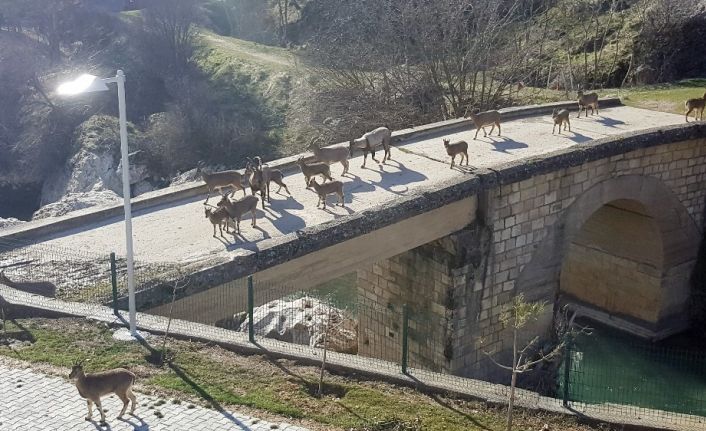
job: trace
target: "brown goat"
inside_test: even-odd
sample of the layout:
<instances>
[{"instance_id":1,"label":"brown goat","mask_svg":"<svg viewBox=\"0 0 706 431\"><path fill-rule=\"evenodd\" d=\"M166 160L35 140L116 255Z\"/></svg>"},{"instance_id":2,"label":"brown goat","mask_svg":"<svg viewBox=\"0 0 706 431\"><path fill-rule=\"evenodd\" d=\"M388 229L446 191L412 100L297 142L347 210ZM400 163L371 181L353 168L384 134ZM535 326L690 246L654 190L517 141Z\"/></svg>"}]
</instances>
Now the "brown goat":
<instances>
[{"instance_id":1,"label":"brown goat","mask_svg":"<svg viewBox=\"0 0 706 431\"><path fill-rule=\"evenodd\" d=\"M697 116L701 117L699 119L703 121L703 115L704 109L706 105L706 92L702 98L698 98L690 99L685 102L686 114L685 113L686 122L689 122L688 118L690 113L694 110L694 119L696 122Z\"/></svg>"},{"instance_id":2,"label":"brown goat","mask_svg":"<svg viewBox=\"0 0 706 431\"><path fill-rule=\"evenodd\" d=\"M279 193L283 187L288 195L292 196L283 180L284 176L281 170L271 168L266 164L262 164L261 158L257 155L253 164L249 161L245 172L248 173L248 181L250 182L251 192L254 196L259 191L261 196L262 208L264 209L265 200L269 203L271 202L270 195L270 183L273 182L279 186L277 193Z\"/></svg>"},{"instance_id":3,"label":"brown goat","mask_svg":"<svg viewBox=\"0 0 706 431\"><path fill-rule=\"evenodd\" d=\"M557 124L559 127L559 134L563 133L562 132L562 124L565 131L568 124L569 133L571 131L570 118L570 112L568 109L564 109L558 110L555 108L552 113L553 124L554 122L552 134L554 135Z\"/></svg>"},{"instance_id":4,"label":"brown goat","mask_svg":"<svg viewBox=\"0 0 706 431\"><path fill-rule=\"evenodd\" d=\"M497 125L498 131L498 137L501 133L501 127L500 123L501 119L499 111L495 110L481 112L477 109L475 109L471 112L470 117L474 124L476 128L476 132L474 138L476 140L479 132L482 128L485 137L487 137L489 133L486 133L485 126L492 125L490 133L492 135L494 129Z\"/></svg>"},{"instance_id":5,"label":"brown goat","mask_svg":"<svg viewBox=\"0 0 706 431\"><path fill-rule=\"evenodd\" d=\"M352 158L355 149L362 149L364 156L364 160L361 168L365 168L368 153L371 153L371 157L373 161L378 162L375 156L376 147L383 146L384 154L382 164L386 164L386 160L391 160L391 130L386 127L380 127L362 135L362 137L355 139L351 139L349 142L349 153Z\"/></svg>"},{"instance_id":6,"label":"brown goat","mask_svg":"<svg viewBox=\"0 0 706 431\"><path fill-rule=\"evenodd\" d=\"M326 207L326 198L328 194L337 194L339 198L339 203L342 208L344 205L343 182L337 180L322 184L318 184L315 179L311 179L310 186L314 188L319 198L319 202L317 204L317 208L323 203L323 209L327 208Z\"/></svg>"},{"instance_id":7,"label":"brown goat","mask_svg":"<svg viewBox=\"0 0 706 431\"><path fill-rule=\"evenodd\" d=\"M239 225L242 217L245 213L250 212L252 216L252 226L256 228L256 214L257 204L259 199L255 196L246 196L232 203L227 196L223 196L216 206L220 207L224 207L228 213L231 219L235 220L235 233L240 233Z\"/></svg>"},{"instance_id":8,"label":"brown goat","mask_svg":"<svg viewBox=\"0 0 706 431\"><path fill-rule=\"evenodd\" d=\"M226 233L228 233L228 220L230 217L227 211L224 207L218 207L214 208L205 208L205 217L212 223L213 227L213 237L216 237L216 226L218 226L220 232L220 236L223 237L223 225L225 224Z\"/></svg>"},{"instance_id":9,"label":"brown goat","mask_svg":"<svg viewBox=\"0 0 706 431\"><path fill-rule=\"evenodd\" d=\"M588 117L588 109L590 106L593 116L595 108L595 114L599 114L598 107L599 98L597 93L592 93L584 94L583 91L578 91L578 104L579 110L577 118L580 118L581 110L584 109L585 111L586 117Z\"/></svg>"},{"instance_id":10,"label":"brown goat","mask_svg":"<svg viewBox=\"0 0 706 431\"><path fill-rule=\"evenodd\" d=\"M468 156L467 149L468 151L468 146L467 142L463 141L458 141L451 144L449 139L443 139L443 143L445 147L447 153L451 158L451 168L453 168L455 163L455 157L460 154L461 158L460 165L463 165L464 155L466 162L466 166L468 166Z\"/></svg>"},{"instance_id":11,"label":"brown goat","mask_svg":"<svg viewBox=\"0 0 706 431\"><path fill-rule=\"evenodd\" d=\"M317 175L321 175L325 180L333 181L330 171L330 167L327 163L321 162L315 162L308 164L304 161L303 157L300 157L297 162L299 165L304 176L306 184L306 188L310 188L310 180Z\"/></svg>"},{"instance_id":12,"label":"brown goat","mask_svg":"<svg viewBox=\"0 0 706 431\"><path fill-rule=\"evenodd\" d=\"M105 424L105 413L102 408L100 400L101 396L113 393L117 395L123 403L123 407L117 418L121 418L125 412L130 399L132 403L130 414L133 414L136 407L136 398L131 389L135 381L136 377L133 373L125 369L121 368L114 369L98 373L89 374L85 374L81 364L77 364L72 367L69 378L74 381L80 395L83 398L87 400L88 413L85 419L90 422L92 415L92 404L95 403L101 415L101 423Z\"/></svg>"},{"instance_id":13,"label":"brown goat","mask_svg":"<svg viewBox=\"0 0 706 431\"><path fill-rule=\"evenodd\" d=\"M208 202L211 193L217 190L221 191L225 188L231 186L233 189L233 193L239 189L242 190L244 195L246 195L244 181L247 177L248 172L244 175L234 170L223 171L211 173L207 173L202 171L200 166L199 166L196 173L201 176L204 182L206 183L208 190L207 196L205 202Z\"/></svg>"}]
</instances>

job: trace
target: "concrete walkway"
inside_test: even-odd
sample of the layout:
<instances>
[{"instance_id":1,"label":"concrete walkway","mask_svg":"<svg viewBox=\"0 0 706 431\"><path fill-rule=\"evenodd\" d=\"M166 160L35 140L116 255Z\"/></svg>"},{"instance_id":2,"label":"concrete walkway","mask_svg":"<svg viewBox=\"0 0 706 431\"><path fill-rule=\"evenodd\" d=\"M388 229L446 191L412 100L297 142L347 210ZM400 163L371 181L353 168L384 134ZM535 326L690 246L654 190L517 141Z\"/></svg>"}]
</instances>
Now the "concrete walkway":
<instances>
[{"instance_id":1,"label":"concrete walkway","mask_svg":"<svg viewBox=\"0 0 706 431\"><path fill-rule=\"evenodd\" d=\"M101 427L97 421L101 418L94 406L94 422L84 421L87 411L85 402L71 383L60 378L48 376L26 369L15 369L0 365L0 392L1 396L0 421L0 431L52 431L75 430L154 431L159 430L172 431L183 430L196 431L247 430L256 431L273 430L296 431L307 431L306 429L283 423L278 424L262 421L252 417L207 409L184 402L176 404L169 400L160 401L159 398L137 393L138 405L135 416L126 414L121 421L115 418L123 404L115 396L105 397L103 401L108 425Z\"/></svg>"}]
</instances>

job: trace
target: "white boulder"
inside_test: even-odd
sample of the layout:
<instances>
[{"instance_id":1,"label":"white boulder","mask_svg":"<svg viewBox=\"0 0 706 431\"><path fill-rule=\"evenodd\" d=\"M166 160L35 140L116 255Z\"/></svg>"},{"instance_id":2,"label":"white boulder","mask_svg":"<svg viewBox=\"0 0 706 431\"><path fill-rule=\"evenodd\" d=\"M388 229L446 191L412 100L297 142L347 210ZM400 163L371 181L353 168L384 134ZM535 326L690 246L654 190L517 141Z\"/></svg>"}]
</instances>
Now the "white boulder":
<instances>
[{"instance_id":1,"label":"white boulder","mask_svg":"<svg viewBox=\"0 0 706 431\"><path fill-rule=\"evenodd\" d=\"M305 297L293 300L274 300L254 309L254 326L255 332L266 337L288 342L316 347L324 347L324 335L328 328L327 344L329 349L338 352L356 354L358 350L357 322L343 310L341 310L315 298ZM247 332L247 319L239 325L237 331Z\"/></svg>"},{"instance_id":2,"label":"white boulder","mask_svg":"<svg viewBox=\"0 0 706 431\"><path fill-rule=\"evenodd\" d=\"M49 217L58 217L69 213L75 211L91 207L107 207L116 205L122 203L122 198L112 191L101 189L99 184L96 188L88 192L73 193L69 193L56 202L43 206L33 214L33 220L41 219Z\"/></svg>"}]
</instances>

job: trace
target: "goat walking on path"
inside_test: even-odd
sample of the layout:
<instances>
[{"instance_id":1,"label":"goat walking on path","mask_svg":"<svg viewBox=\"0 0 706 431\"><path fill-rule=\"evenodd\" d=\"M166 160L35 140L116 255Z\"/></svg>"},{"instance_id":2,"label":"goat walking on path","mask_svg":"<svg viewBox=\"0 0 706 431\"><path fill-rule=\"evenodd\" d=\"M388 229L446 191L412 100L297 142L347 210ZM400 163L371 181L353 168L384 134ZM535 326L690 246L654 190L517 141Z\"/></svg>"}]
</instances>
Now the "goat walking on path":
<instances>
[{"instance_id":1,"label":"goat walking on path","mask_svg":"<svg viewBox=\"0 0 706 431\"><path fill-rule=\"evenodd\" d=\"M277 193L279 193L283 187L288 195L292 196L283 180L284 176L281 170L270 168L267 164L263 164L261 159L258 155L255 159L254 165L249 159L246 171L251 188L251 192L254 196L259 190L261 197L262 207L264 210L265 202L271 203L270 194L270 183L273 182L279 186Z\"/></svg>"},{"instance_id":2,"label":"goat walking on path","mask_svg":"<svg viewBox=\"0 0 706 431\"><path fill-rule=\"evenodd\" d=\"M326 209L326 198L328 194L337 194L339 198L339 203L341 207L344 207L344 203L343 182L336 180L322 184L318 184L315 179L311 179L310 185L314 188L319 198L319 202L317 204L317 208L322 205L322 209Z\"/></svg>"},{"instance_id":3,"label":"goat walking on path","mask_svg":"<svg viewBox=\"0 0 706 431\"><path fill-rule=\"evenodd\" d=\"M350 152L347 148L339 146L335 147L318 147L313 141L310 145L310 148L314 154L315 158L320 162L325 163L329 165L339 163L343 166L343 171L341 175L344 176L348 173Z\"/></svg>"},{"instance_id":4,"label":"goat walking on path","mask_svg":"<svg viewBox=\"0 0 706 431\"><path fill-rule=\"evenodd\" d=\"M499 137L501 134L501 117L499 111L495 110L481 112L477 109L475 109L471 112L470 117L476 128L476 132L474 138L476 140L479 132L482 128L485 137L489 136L485 129L486 126L491 125L490 136L497 125Z\"/></svg>"},{"instance_id":5,"label":"goat walking on path","mask_svg":"<svg viewBox=\"0 0 706 431\"><path fill-rule=\"evenodd\" d=\"M563 133L562 132L562 125L565 131L568 125L569 132L571 132L570 117L570 112L568 109L564 109L558 110L555 108L552 113L552 119L554 124L552 134L554 134L556 129L557 124L559 127L559 134Z\"/></svg>"},{"instance_id":6,"label":"goat walking on path","mask_svg":"<svg viewBox=\"0 0 706 431\"><path fill-rule=\"evenodd\" d=\"M689 116L693 110L694 113L694 120L696 121L698 116L703 122L703 116L704 110L706 106L706 94L704 94L703 98L698 98L690 99L685 102L686 114L685 113L686 122L689 122Z\"/></svg>"},{"instance_id":7,"label":"goat walking on path","mask_svg":"<svg viewBox=\"0 0 706 431\"><path fill-rule=\"evenodd\" d=\"M361 168L365 168L368 153L371 153L371 157L375 162L379 163L375 156L375 151L378 146L382 146L384 150L384 156L381 164L385 164L387 160L391 160L391 130L386 127L380 127L372 131L366 133L360 138L350 140L349 145L349 152L352 158L355 148L363 150L364 156L364 160Z\"/></svg>"},{"instance_id":8,"label":"goat walking on path","mask_svg":"<svg viewBox=\"0 0 706 431\"><path fill-rule=\"evenodd\" d=\"M592 93L584 94L583 91L578 91L578 105L579 109L577 117L579 119L581 114L582 108L585 112L585 117L588 117L588 108L591 107L591 115L594 115L594 108L595 110L595 114L599 114L598 108L598 104L599 98L597 93Z\"/></svg>"},{"instance_id":9,"label":"goat walking on path","mask_svg":"<svg viewBox=\"0 0 706 431\"><path fill-rule=\"evenodd\" d=\"M460 165L462 165L465 156L466 166L468 166L468 156L467 149L468 151L468 146L467 142L463 141L458 141L451 144L449 139L443 139L443 143L445 147L447 153L451 158L451 169L453 169L455 162L455 157L460 154L461 158Z\"/></svg>"},{"instance_id":10,"label":"goat walking on path","mask_svg":"<svg viewBox=\"0 0 706 431\"><path fill-rule=\"evenodd\" d=\"M81 364L77 364L72 367L69 378L74 381L80 396L87 400L88 415L84 418L89 422L92 417L92 405L94 402L101 416L101 425L106 423L105 413L100 400L101 396L115 393L123 403L123 407L117 418L121 418L126 410L130 400L132 403L130 414L134 413L136 406L136 397L132 391L132 387L136 379L135 374L123 368L119 368L98 373L89 374L85 374Z\"/></svg>"},{"instance_id":11,"label":"goat walking on path","mask_svg":"<svg viewBox=\"0 0 706 431\"><path fill-rule=\"evenodd\" d=\"M231 186L234 192L238 190L242 190L245 197L245 190L247 178L249 174L248 170L244 175L234 170L223 171L211 173L203 172L199 166L196 173L201 176L208 189L207 196L205 202L207 202L212 192L218 190L222 193L224 188Z\"/></svg>"}]
</instances>

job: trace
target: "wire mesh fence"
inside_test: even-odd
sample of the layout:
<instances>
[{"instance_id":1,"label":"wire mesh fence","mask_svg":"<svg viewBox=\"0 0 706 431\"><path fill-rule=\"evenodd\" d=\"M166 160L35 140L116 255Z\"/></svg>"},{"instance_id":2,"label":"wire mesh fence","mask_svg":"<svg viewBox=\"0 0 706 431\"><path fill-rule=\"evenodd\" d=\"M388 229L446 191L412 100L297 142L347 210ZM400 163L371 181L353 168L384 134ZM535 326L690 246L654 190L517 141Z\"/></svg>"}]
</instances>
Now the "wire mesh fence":
<instances>
[{"instance_id":1,"label":"wire mesh fence","mask_svg":"<svg viewBox=\"0 0 706 431\"><path fill-rule=\"evenodd\" d=\"M11 284L21 290L70 301L85 302L85 301L102 302L111 299L110 269L108 256L98 256L76 250L38 244L34 244L17 241L3 240L0 243L0 268L5 276L5 282Z\"/></svg>"},{"instance_id":2,"label":"wire mesh fence","mask_svg":"<svg viewBox=\"0 0 706 431\"><path fill-rule=\"evenodd\" d=\"M670 417L679 422L690 422L695 417L706 417L706 353L698 350L637 342L626 337L617 337L603 341L601 346L584 336L569 344L561 372L562 378L559 383L565 404L581 409L597 409L614 414L629 414L647 416L656 412L669 412Z\"/></svg>"},{"instance_id":3,"label":"wire mesh fence","mask_svg":"<svg viewBox=\"0 0 706 431\"><path fill-rule=\"evenodd\" d=\"M24 241L1 239L0 244L0 269L4 276L3 281L20 290L66 301L108 305L114 303L116 298L126 298L128 289L126 258L112 254L101 255L70 248ZM135 261L135 283L136 291L148 290L164 283L183 278L175 264ZM127 303L125 299L117 303L125 307Z\"/></svg>"},{"instance_id":4,"label":"wire mesh fence","mask_svg":"<svg viewBox=\"0 0 706 431\"><path fill-rule=\"evenodd\" d=\"M248 277L213 287L193 286L179 268L172 265L144 264L138 261L135 266L135 285L138 292L159 291L162 298L158 305L142 311L155 316L171 317L193 327L193 333L207 338L210 327L228 330L254 343L271 340L287 344L289 351L310 356L325 349L345 356L345 361L353 365L372 367L385 365L385 369L459 388L475 389L482 388L500 397L507 397L508 387L450 375L449 363L454 356L454 322L446 316L389 303L379 304L363 295L333 295L320 291L300 291L285 285L259 282ZM639 344L632 349L631 360L610 361L610 352L570 342L568 347L556 364L536 373L535 382L522 385L532 391L518 392L531 403L540 404L543 394L578 411L602 412L619 417L665 416L671 421L684 424L700 423L706 419L706 352ZM48 284L54 286L56 299L127 308L127 275L125 258L97 256L75 250L15 242L2 242L0 246L0 270L16 285ZM627 344L622 339L612 350L625 350ZM500 382L509 384L510 374L506 372ZM477 377L490 370L482 370L472 377Z\"/></svg>"}]
</instances>

